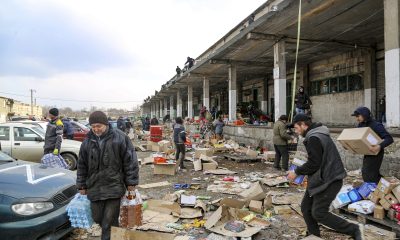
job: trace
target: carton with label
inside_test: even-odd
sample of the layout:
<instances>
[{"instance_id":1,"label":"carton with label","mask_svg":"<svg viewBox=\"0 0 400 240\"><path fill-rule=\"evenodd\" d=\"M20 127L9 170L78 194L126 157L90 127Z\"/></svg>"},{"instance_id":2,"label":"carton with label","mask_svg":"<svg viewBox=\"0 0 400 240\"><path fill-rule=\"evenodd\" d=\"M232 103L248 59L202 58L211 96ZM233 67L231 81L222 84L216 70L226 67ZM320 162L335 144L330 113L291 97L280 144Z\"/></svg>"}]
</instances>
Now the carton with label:
<instances>
[{"instance_id":1,"label":"carton with label","mask_svg":"<svg viewBox=\"0 0 400 240\"><path fill-rule=\"evenodd\" d=\"M379 182L377 188L380 191L385 194L386 194L390 193L393 189L399 185L400 185L400 180L394 177L382 177Z\"/></svg>"},{"instance_id":2,"label":"carton with label","mask_svg":"<svg viewBox=\"0 0 400 240\"><path fill-rule=\"evenodd\" d=\"M344 129L337 139L342 145L345 149L355 154L370 155L377 155L378 153L371 152L368 147L379 144L383 141L369 126L364 128L358 128Z\"/></svg>"}]
</instances>

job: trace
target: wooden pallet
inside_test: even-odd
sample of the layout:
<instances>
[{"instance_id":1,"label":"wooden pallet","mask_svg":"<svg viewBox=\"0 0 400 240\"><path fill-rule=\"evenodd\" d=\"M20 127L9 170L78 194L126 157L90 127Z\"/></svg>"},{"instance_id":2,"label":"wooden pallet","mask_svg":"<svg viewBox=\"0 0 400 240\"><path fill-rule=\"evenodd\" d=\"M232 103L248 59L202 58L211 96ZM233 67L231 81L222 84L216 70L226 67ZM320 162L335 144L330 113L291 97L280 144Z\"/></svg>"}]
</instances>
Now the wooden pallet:
<instances>
[{"instance_id":1,"label":"wooden pallet","mask_svg":"<svg viewBox=\"0 0 400 240\"><path fill-rule=\"evenodd\" d=\"M244 162L250 163L251 162L260 162L261 160L261 158L257 158L246 156L238 156L229 154L225 154L227 155L224 155L225 159L229 159L229 160L237 162L237 163Z\"/></svg>"},{"instance_id":2,"label":"wooden pallet","mask_svg":"<svg viewBox=\"0 0 400 240\"><path fill-rule=\"evenodd\" d=\"M372 216L359 213L350 211L349 210L344 208L339 208L341 209L335 209L333 212L339 215L341 215L350 219L354 219L363 224L368 224L376 226L390 231L395 232L397 237L400 237L400 225L395 221L393 221L385 217L383 220L377 219Z\"/></svg>"}]
</instances>

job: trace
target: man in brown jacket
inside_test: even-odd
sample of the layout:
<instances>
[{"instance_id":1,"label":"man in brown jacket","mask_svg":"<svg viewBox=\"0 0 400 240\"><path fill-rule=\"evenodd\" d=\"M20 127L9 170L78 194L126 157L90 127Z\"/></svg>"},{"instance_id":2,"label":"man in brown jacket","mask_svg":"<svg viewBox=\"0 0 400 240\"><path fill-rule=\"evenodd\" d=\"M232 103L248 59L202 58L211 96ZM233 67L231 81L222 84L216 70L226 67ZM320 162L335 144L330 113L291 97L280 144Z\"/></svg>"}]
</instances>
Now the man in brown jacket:
<instances>
[{"instance_id":1,"label":"man in brown jacket","mask_svg":"<svg viewBox=\"0 0 400 240\"><path fill-rule=\"evenodd\" d=\"M288 171L289 154L288 153L288 146L287 142L292 138L286 131L287 130L286 125L288 118L286 115L281 115L274 125L273 132L274 136L273 137L273 142L276 154L274 164L274 168L278 170L281 170L280 163L282 157L282 170L287 171Z\"/></svg>"}]
</instances>

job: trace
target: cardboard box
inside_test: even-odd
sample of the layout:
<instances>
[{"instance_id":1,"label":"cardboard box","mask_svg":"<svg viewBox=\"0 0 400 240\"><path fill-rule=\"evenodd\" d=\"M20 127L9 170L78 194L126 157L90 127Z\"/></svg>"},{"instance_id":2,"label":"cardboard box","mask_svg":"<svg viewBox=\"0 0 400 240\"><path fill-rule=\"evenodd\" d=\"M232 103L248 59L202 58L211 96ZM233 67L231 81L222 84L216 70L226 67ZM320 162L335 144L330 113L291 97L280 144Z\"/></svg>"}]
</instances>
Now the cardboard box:
<instances>
[{"instance_id":1,"label":"cardboard box","mask_svg":"<svg viewBox=\"0 0 400 240\"><path fill-rule=\"evenodd\" d=\"M153 146L152 144L152 151L155 152L161 152L161 148L158 144L154 144Z\"/></svg>"},{"instance_id":2,"label":"cardboard box","mask_svg":"<svg viewBox=\"0 0 400 240\"><path fill-rule=\"evenodd\" d=\"M219 206L225 206L233 208L241 209L246 206L246 202L242 200L235 199L229 198L225 198L221 200L219 204L221 205Z\"/></svg>"},{"instance_id":3,"label":"cardboard box","mask_svg":"<svg viewBox=\"0 0 400 240\"><path fill-rule=\"evenodd\" d=\"M380 220L384 219L385 215L385 210L382 206L378 205L376 205L374 211L374 218L378 219L382 219Z\"/></svg>"},{"instance_id":4,"label":"cardboard box","mask_svg":"<svg viewBox=\"0 0 400 240\"><path fill-rule=\"evenodd\" d=\"M209 162L207 163L203 163L202 166L203 171L212 170L214 170L218 168L218 163L216 162Z\"/></svg>"},{"instance_id":5,"label":"cardboard box","mask_svg":"<svg viewBox=\"0 0 400 240\"><path fill-rule=\"evenodd\" d=\"M368 199L374 203L376 204L379 203L380 198L381 199L379 195L379 191L374 191L374 192L370 194Z\"/></svg>"},{"instance_id":6,"label":"cardboard box","mask_svg":"<svg viewBox=\"0 0 400 240\"><path fill-rule=\"evenodd\" d=\"M177 164L175 163L169 163L165 164L154 164L154 174L157 175L175 175L177 171Z\"/></svg>"},{"instance_id":7,"label":"cardboard box","mask_svg":"<svg viewBox=\"0 0 400 240\"><path fill-rule=\"evenodd\" d=\"M391 205L398 204L399 202L393 194L387 194L385 197L385 198Z\"/></svg>"},{"instance_id":8,"label":"cardboard box","mask_svg":"<svg viewBox=\"0 0 400 240\"><path fill-rule=\"evenodd\" d=\"M200 157L203 153L204 155L209 157L213 156L213 149L209 148L197 148L195 151L194 157L195 159L200 158Z\"/></svg>"},{"instance_id":9,"label":"cardboard box","mask_svg":"<svg viewBox=\"0 0 400 240\"><path fill-rule=\"evenodd\" d=\"M394 232L389 231L367 224L364 228L364 238L367 240L392 240L396 239L396 233Z\"/></svg>"},{"instance_id":10,"label":"cardboard box","mask_svg":"<svg viewBox=\"0 0 400 240\"><path fill-rule=\"evenodd\" d=\"M248 189L247 189L239 194L239 196L243 198L246 202L250 202L252 200L263 200L266 196L261 186L258 182L256 182Z\"/></svg>"},{"instance_id":11,"label":"cardboard box","mask_svg":"<svg viewBox=\"0 0 400 240\"><path fill-rule=\"evenodd\" d=\"M382 177L379 182L377 188L377 189L385 194L389 194L393 189L399 185L400 185L400 180L394 177Z\"/></svg>"},{"instance_id":12,"label":"cardboard box","mask_svg":"<svg viewBox=\"0 0 400 240\"><path fill-rule=\"evenodd\" d=\"M202 161L199 159L193 159L194 170L197 171L201 171L202 169Z\"/></svg>"},{"instance_id":13,"label":"cardboard box","mask_svg":"<svg viewBox=\"0 0 400 240\"><path fill-rule=\"evenodd\" d=\"M392 190L393 195L397 198L398 201L400 201L400 185L396 187Z\"/></svg>"},{"instance_id":14,"label":"cardboard box","mask_svg":"<svg viewBox=\"0 0 400 240\"><path fill-rule=\"evenodd\" d=\"M146 147L147 151L152 151L152 147L155 145L159 145L156 143L151 141L147 141Z\"/></svg>"},{"instance_id":15,"label":"cardboard box","mask_svg":"<svg viewBox=\"0 0 400 240\"><path fill-rule=\"evenodd\" d=\"M377 153L374 153L369 150L369 146L380 144L382 140L370 127L366 127L364 128L360 128L344 129L337 139L342 145L345 149L351 151L352 153L366 155L377 155Z\"/></svg>"},{"instance_id":16,"label":"cardboard box","mask_svg":"<svg viewBox=\"0 0 400 240\"><path fill-rule=\"evenodd\" d=\"M374 212L375 204L372 202L368 200L364 200L357 202L353 203L348 206L348 210L351 211L360 213L365 214L371 214Z\"/></svg>"},{"instance_id":17,"label":"cardboard box","mask_svg":"<svg viewBox=\"0 0 400 240\"><path fill-rule=\"evenodd\" d=\"M391 205L386 199L382 198L384 199L380 199L379 203L385 210L389 210L391 207Z\"/></svg>"},{"instance_id":18,"label":"cardboard box","mask_svg":"<svg viewBox=\"0 0 400 240\"><path fill-rule=\"evenodd\" d=\"M292 208L290 206L286 205L281 205L277 206L274 206L274 210L275 214L279 215L290 214L293 212Z\"/></svg>"},{"instance_id":19,"label":"cardboard box","mask_svg":"<svg viewBox=\"0 0 400 240\"><path fill-rule=\"evenodd\" d=\"M249 204L249 208L251 212L252 211L258 213L263 214L263 202L261 201L251 200Z\"/></svg>"},{"instance_id":20,"label":"cardboard box","mask_svg":"<svg viewBox=\"0 0 400 240\"><path fill-rule=\"evenodd\" d=\"M252 158L257 158L258 156L258 152L253 150L249 148L248 148L246 152L246 155Z\"/></svg>"},{"instance_id":21,"label":"cardboard box","mask_svg":"<svg viewBox=\"0 0 400 240\"><path fill-rule=\"evenodd\" d=\"M395 221L396 221L396 213L397 213L395 209L391 208L388 210L387 216L390 220Z\"/></svg>"}]
</instances>

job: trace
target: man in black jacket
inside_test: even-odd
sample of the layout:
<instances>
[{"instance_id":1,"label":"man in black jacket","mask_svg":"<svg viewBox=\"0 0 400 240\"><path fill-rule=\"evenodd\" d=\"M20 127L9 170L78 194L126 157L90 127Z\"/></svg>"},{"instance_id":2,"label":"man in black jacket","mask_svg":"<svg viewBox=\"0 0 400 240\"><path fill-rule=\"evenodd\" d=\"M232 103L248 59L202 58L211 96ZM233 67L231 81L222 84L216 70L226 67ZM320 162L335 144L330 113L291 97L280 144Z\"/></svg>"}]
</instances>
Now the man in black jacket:
<instances>
[{"instance_id":1,"label":"man in black jacket","mask_svg":"<svg viewBox=\"0 0 400 240\"><path fill-rule=\"evenodd\" d=\"M133 191L138 183L139 177L138 173L139 171L136 153L132 144L128 136L118 129L112 129L105 114L100 111L94 111L89 118L89 122L91 126L91 130L81 146L79 156L77 171L77 186L81 194L86 195L91 202L92 215L95 222L101 225L102 231L102 240L110 240L110 234L111 226L118 226L118 220L120 208L120 199L125 194L126 190Z\"/></svg>"},{"instance_id":2,"label":"man in black jacket","mask_svg":"<svg viewBox=\"0 0 400 240\"><path fill-rule=\"evenodd\" d=\"M298 114L293 118L294 127L297 133L305 138L303 142L306 148L308 155L308 161L304 164L296 169L295 172L290 171L288 175L288 180L294 180L299 175L308 175L308 185L303 199L301 204L301 208L304 219L307 225L308 234L320 237L320 231L318 223L322 224L339 232L352 236L357 240L361 240L362 236L361 229L358 225L350 223L342 218L329 212L329 206L340 190L343 184L343 179L347 176L338 151L334 143L329 134L329 129L321 124L316 123L312 123L310 118L304 114Z\"/></svg>"},{"instance_id":3,"label":"man in black jacket","mask_svg":"<svg viewBox=\"0 0 400 240\"><path fill-rule=\"evenodd\" d=\"M358 127L369 127L384 141L378 145L371 146L370 149L373 152L377 153L377 155L365 155L363 161L362 171L362 175L364 182L371 182L378 183L381 177L380 170L384 155L384 148L388 146L393 143L393 139L391 135L387 132L382 123L377 121L372 118L370 110L366 107L358 107L351 116L355 116L358 123Z\"/></svg>"}]
</instances>

